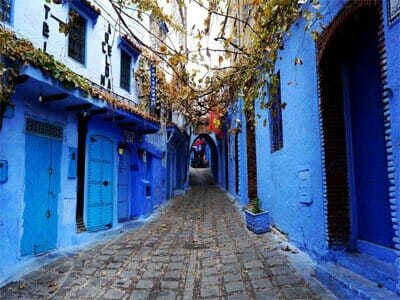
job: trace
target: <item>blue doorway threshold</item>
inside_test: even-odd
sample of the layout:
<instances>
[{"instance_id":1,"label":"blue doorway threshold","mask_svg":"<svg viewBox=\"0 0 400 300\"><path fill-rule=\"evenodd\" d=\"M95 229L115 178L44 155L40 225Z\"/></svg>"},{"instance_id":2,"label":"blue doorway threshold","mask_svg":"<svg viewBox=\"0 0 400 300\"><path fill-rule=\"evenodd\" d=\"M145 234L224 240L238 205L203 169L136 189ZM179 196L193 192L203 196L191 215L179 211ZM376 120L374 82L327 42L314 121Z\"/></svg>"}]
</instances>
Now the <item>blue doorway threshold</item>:
<instances>
[{"instance_id":1,"label":"blue doorway threshold","mask_svg":"<svg viewBox=\"0 0 400 300\"><path fill-rule=\"evenodd\" d=\"M396 293L397 273L395 266L390 263L382 261L374 257L368 255L356 253L345 253L341 252L336 258L336 262L330 262L318 265L315 271L317 279L337 296L344 299L400 299L399 295Z\"/></svg>"}]
</instances>

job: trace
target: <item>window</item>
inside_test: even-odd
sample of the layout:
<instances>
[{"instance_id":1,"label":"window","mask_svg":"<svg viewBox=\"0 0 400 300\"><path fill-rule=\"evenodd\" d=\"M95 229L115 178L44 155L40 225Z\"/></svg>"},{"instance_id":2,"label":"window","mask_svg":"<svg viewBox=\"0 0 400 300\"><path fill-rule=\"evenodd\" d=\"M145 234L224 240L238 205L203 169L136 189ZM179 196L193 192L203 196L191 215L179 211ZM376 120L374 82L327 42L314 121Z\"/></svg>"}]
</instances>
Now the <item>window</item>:
<instances>
[{"instance_id":1,"label":"window","mask_svg":"<svg viewBox=\"0 0 400 300\"><path fill-rule=\"evenodd\" d=\"M130 87L131 67L131 56L125 51L121 49L121 60L120 79L120 87L129 92L130 91Z\"/></svg>"},{"instance_id":2,"label":"window","mask_svg":"<svg viewBox=\"0 0 400 300\"><path fill-rule=\"evenodd\" d=\"M271 147L271 153L275 152L283 148L283 143L282 120L282 114L281 93L280 76L280 72L276 73L278 74L273 75L272 79L273 83L270 89L270 93L273 97L275 101L272 101L271 106L269 112L270 125Z\"/></svg>"},{"instance_id":3,"label":"window","mask_svg":"<svg viewBox=\"0 0 400 300\"><path fill-rule=\"evenodd\" d=\"M0 0L0 21L9 23L11 19L11 1L13 0Z\"/></svg>"},{"instance_id":4,"label":"window","mask_svg":"<svg viewBox=\"0 0 400 300\"><path fill-rule=\"evenodd\" d=\"M82 17L75 11L71 10L70 15L71 20L70 21L69 34L68 53L69 57L74 59L83 64L85 63L85 59L86 37L86 20Z\"/></svg>"}]
</instances>

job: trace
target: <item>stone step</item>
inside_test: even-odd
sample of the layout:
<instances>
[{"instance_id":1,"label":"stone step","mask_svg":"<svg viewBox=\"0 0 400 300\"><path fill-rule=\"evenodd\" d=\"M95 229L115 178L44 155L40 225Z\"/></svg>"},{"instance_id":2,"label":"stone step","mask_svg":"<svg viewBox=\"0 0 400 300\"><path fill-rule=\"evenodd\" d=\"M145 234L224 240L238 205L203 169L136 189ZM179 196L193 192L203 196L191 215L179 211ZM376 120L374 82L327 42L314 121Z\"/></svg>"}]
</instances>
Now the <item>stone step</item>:
<instances>
[{"instance_id":1,"label":"stone step","mask_svg":"<svg viewBox=\"0 0 400 300\"><path fill-rule=\"evenodd\" d=\"M388 289L395 292L396 291L397 273L395 266L391 263L385 262L374 257L368 255L356 253L347 253L337 257L337 264L374 282L378 283Z\"/></svg>"},{"instance_id":2,"label":"stone step","mask_svg":"<svg viewBox=\"0 0 400 300\"><path fill-rule=\"evenodd\" d=\"M333 293L341 299L393 299L400 299L400 296L393 292L383 287L379 287L377 283L369 280L345 268L332 263L327 263L316 266L315 272L317 279Z\"/></svg>"}]
</instances>

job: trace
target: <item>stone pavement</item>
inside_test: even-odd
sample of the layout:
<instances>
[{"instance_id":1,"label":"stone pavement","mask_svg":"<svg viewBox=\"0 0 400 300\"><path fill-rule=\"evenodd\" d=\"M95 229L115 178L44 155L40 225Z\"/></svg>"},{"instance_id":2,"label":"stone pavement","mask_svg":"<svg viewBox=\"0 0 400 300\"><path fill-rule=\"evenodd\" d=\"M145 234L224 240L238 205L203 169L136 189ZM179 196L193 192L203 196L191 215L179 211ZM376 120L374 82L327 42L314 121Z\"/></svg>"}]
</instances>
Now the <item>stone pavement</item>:
<instances>
[{"instance_id":1,"label":"stone pavement","mask_svg":"<svg viewBox=\"0 0 400 300\"><path fill-rule=\"evenodd\" d=\"M307 299L324 298L326 291L321 287L315 288L306 283L290 264L281 247L271 233L257 236L247 230L237 209L223 192L211 184L209 174L202 170L197 170L192 178L192 187L187 196L178 198L155 220L138 230L128 232L108 242L70 256L62 258L0 289L0 299L29 298L78 299L100 298L105 299L178 299L209 298L238 299Z\"/></svg>"}]
</instances>

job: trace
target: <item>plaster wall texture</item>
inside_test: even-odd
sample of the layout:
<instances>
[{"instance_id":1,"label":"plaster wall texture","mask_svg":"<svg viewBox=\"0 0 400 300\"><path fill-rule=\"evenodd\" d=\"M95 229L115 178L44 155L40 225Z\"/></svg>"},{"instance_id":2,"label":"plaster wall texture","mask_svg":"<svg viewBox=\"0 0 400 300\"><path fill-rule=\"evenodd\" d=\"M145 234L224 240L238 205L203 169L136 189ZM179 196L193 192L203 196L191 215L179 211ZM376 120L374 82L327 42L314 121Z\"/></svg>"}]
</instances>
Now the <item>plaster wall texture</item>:
<instances>
[{"instance_id":1,"label":"plaster wall texture","mask_svg":"<svg viewBox=\"0 0 400 300\"><path fill-rule=\"evenodd\" d=\"M398 219L400 212L400 203L399 199L400 191L400 187L398 183L400 182L400 176L399 172L400 166L400 129L398 125L400 118L400 107L399 103L400 95L400 53L399 49L400 35L400 17L397 17L397 20L390 24L387 7L388 7L388 0L383 1L384 32L386 49L387 71L387 88L388 96L390 110L391 128L391 136L393 148L393 166L389 166L389 168L393 168L394 172L394 178L392 178L396 183L394 197L396 209L394 210L397 212L396 216L392 216L393 221L395 220L398 225ZM399 245L399 240L395 242ZM400 265L399 260L396 265ZM398 232L398 228L394 229Z\"/></svg>"},{"instance_id":2,"label":"plaster wall texture","mask_svg":"<svg viewBox=\"0 0 400 300\"><path fill-rule=\"evenodd\" d=\"M239 115L238 117L240 121L241 127L241 131L238 137L239 159L238 157L239 163L239 201L240 205L244 206L248 204L249 198L248 200L247 167L247 149L246 142L247 144L246 131L246 117L243 111L243 99L239 98L238 101L238 111Z\"/></svg>"},{"instance_id":3,"label":"plaster wall texture","mask_svg":"<svg viewBox=\"0 0 400 300\"><path fill-rule=\"evenodd\" d=\"M283 148L273 153L271 151L268 111L262 110L256 105L257 113L268 120L266 128L259 120L256 130L256 137L259 195L263 201L263 207L269 211L272 223L281 230L289 235L290 240L306 251L315 258L320 259L327 255L326 232L323 188L322 149L317 79L316 50L315 42L309 33L320 26L317 22L309 32L305 32L305 20L298 20L291 28L291 36L286 40L284 49L279 54L275 68L275 72L280 71L281 79L281 100L288 105L282 110L283 130ZM388 85L392 94L390 101L391 118L392 124L397 124L399 116L398 101L393 101L399 98L399 64L393 62L398 62L400 54L398 48L400 27L398 22L388 27L387 17L386 0L383 5L387 58L388 64L387 75ZM322 7L320 11L324 16L321 22L326 25L330 23L343 6L342 1L321 1ZM308 172L309 180L307 191L310 203L302 203L300 189L300 175ZM393 145L399 145L399 133L398 126L392 126L392 135ZM398 151L393 152L395 170L399 167ZM294 61L298 56L303 61L303 65L295 65ZM395 172L396 179L399 173Z\"/></svg>"},{"instance_id":4,"label":"plaster wall texture","mask_svg":"<svg viewBox=\"0 0 400 300\"><path fill-rule=\"evenodd\" d=\"M8 274L8 268L12 268L16 264L25 259L21 257L20 250L20 244L24 229L24 221L23 216L24 212L25 172L25 118L30 117L50 123L60 125L64 128L64 135L62 143L62 153L60 169L62 189L58 196L58 216L59 220L58 231L59 232L72 224L75 226L75 214L71 215L70 210L75 211L75 201L76 179L67 179L69 158L68 153L70 146L75 147L77 143L76 136L77 131L74 116L68 115L63 111L55 109L50 109L44 105L33 105L29 91L20 91L17 87L17 92L13 97L12 101L16 104L15 109L15 117L12 119L3 119L3 128L0 132L0 139L2 142L0 149L0 155L1 159L7 160L9 165L8 180L4 183L0 184L0 222L1 226L0 237L0 283ZM57 245L65 245L64 238L68 239L68 235L58 234Z\"/></svg>"},{"instance_id":5,"label":"plaster wall texture","mask_svg":"<svg viewBox=\"0 0 400 300\"><path fill-rule=\"evenodd\" d=\"M228 169L229 183L229 187L228 192L233 195L237 196L236 189L236 175L235 171L236 165L235 158L237 154L236 152L235 154L235 135L233 134L229 134L228 137L228 148L229 146L228 153Z\"/></svg>"},{"instance_id":6,"label":"plaster wall texture","mask_svg":"<svg viewBox=\"0 0 400 300\"><path fill-rule=\"evenodd\" d=\"M116 15L113 10L108 1L96 1L92 3L103 11L96 21L84 15L81 15L87 20L86 31L86 47L85 60L84 65L80 63L68 56L68 36L63 33L59 32L59 22L55 18L67 23L69 8L77 8L68 2L58 5L51 3L45 3L50 9L46 20L45 11L44 2L40 0L28 1L18 0L14 0L12 4L12 21L7 26L16 32L18 36L28 39L38 48L43 49L44 42L47 42L47 53L51 54L59 61L65 64L75 72L87 78L97 84L101 83L101 76L105 71L105 55L102 51L102 43L109 24L111 25L110 44L112 47L112 54L110 62L110 75L112 86L112 90L116 93L138 103L136 85L133 76L131 76L130 92L120 88L120 80L121 48L119 45L119 36L125 34L117 25ZM42 33L43 22L47 23L49 27L49 38L44 37ZM135 33L138 34L138 24L134 24L133 20L131 25ZM132 60L132 69L138 66Z\"/></svg>"}]
</instances>

